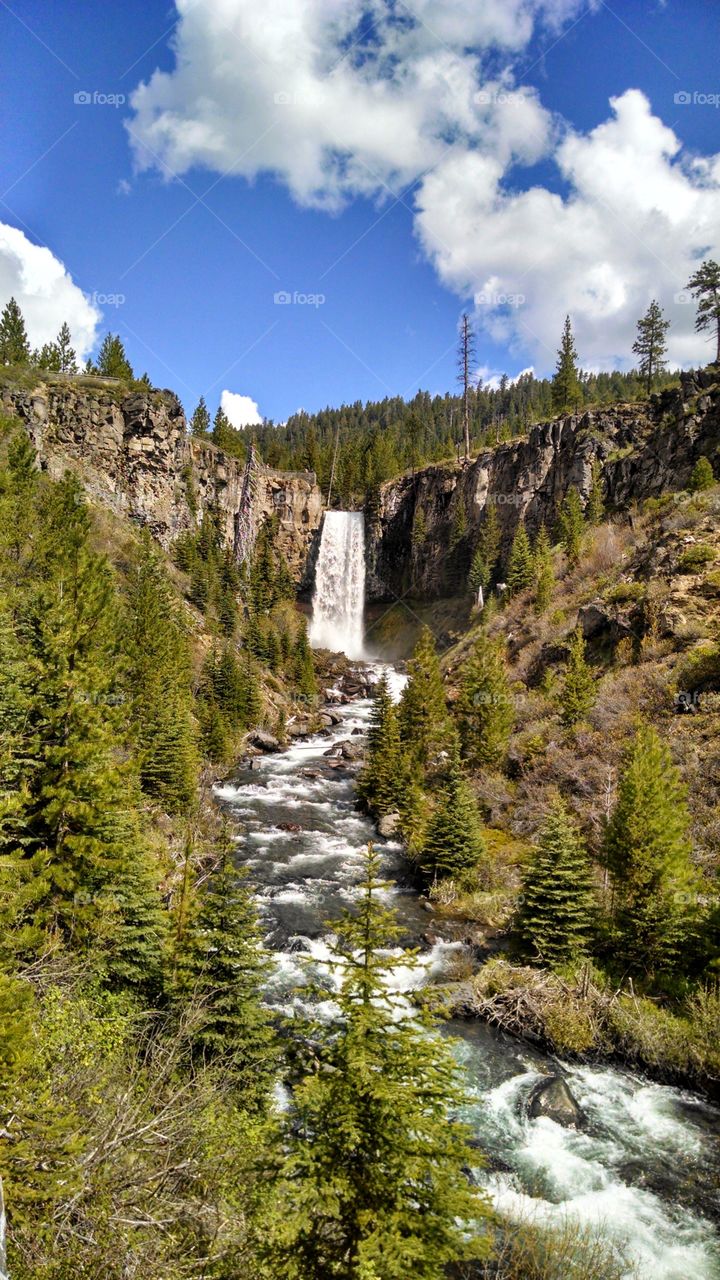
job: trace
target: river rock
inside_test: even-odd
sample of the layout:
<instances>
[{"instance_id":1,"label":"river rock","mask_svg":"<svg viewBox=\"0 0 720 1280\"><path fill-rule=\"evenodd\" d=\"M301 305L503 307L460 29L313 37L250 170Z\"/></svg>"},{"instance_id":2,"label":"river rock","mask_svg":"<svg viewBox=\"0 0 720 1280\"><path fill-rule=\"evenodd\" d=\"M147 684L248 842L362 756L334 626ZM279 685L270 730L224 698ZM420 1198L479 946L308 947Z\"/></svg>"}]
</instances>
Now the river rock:
<instances>
[{"instance_id":1,"label":"river rock","mask_svg":"<svg viewBox=\"0 0 720 1280\"><path fill-rule=\"evenodd\" d=\"M378 832L383 838L388 838L394 835L397 831L400 819L400 813L394 812L382 816L378 819L377 826Z\"/></svg>"},{"instance_id":2,"label":"river rock","mask_svg":"<svg viewBox=\"0 0 720 1280\"><path fill-rule=\"evenodd\" d=\"M292 833L298 833L302 831L302 828L300 824L291 822L282 822L276 824L276 829L282 831Z\"/></svg>"},{"instance_id":3,"label":"river rock","mask_svg":"<svg viewBox=\"0 0 720 1280\"><path fill-rule=\"evenodd\" d=\"M528 1100L528 1116L533 1119L543 1117L548 1118L563 1126L578 1128L584 1124L585 1117L580 1107L563 1078L559 1076L550 1076L535 1085Z\"/></svg>"},{"instance_id":4,"label":"river rock","mask_svg":"<svg viewBox=\"0 0 720 1280\"><path fill-rule=\"evenodd\" d=\"M248 736L248 742L259 749L264 752L279 752L282 748L280 741L275 736L264 730L260 729L254 729Z\"/></svg>"},{"instance_id":5,"label":"river rock","mask_svg":"<svg viewBox=\"0 0 720 1280\"><path fill-rule=\"evenodd\" d=\"M327 727L336 726L342 722L342 717L336 712L327 709L320 714L319 719L321 724Z\"/></svg>"}]
</instances>

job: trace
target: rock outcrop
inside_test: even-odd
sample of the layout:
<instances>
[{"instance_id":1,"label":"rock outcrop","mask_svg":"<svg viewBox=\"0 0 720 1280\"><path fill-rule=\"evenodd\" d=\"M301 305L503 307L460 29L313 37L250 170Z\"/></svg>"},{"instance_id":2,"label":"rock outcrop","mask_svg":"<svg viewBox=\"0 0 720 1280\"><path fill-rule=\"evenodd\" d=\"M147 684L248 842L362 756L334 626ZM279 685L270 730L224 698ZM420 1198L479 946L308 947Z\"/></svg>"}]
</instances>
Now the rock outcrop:
<instances>
[{"instance_id":1,"label":"rock outcrop","mask_svg":"<svg viewBox=\"0 0 720 1280\"><path fill-rule=\"evenodd\" d=\"M522 520L533 534L543 522L552 529L565 493L574 485L585 498L590 490L594 462L601 463L605 496L609 507L627 508L630 503L686 486L695 460L703 453L720 472L720 367L683 374L680 388L663 392L644 404L617 404L533 426L527 438L485 450L470 464L437 464L384 484L367 528L368 595L371 600L390 600L406 594L425 601L464 591L471 558L488 504L495 505L505 551Z\"/></svg>"},{"instance_id":2,"label":"rock outcrop","mask_svg":"<svg viewBox=\"0 0 720 1280\"><path fill-rule=\"evenodd\" d=\"M580 1128L584 1123L584 1114L564 1079L559 1076L551 1076L535 1085L528 1100L528 1116L532 1119L547 1118L564 1127Z\"/></svg>"},{"instance_id":3,"label":"rock outcrop","mask_svg":"<svg viewBox=\"0 0 720 1280\"><path fill-rule=\"evenodd\" d=\"M128 394L118 381L93 377L66 378L49 377L30 390L7 383L0 390L3 411L19 417L35 445L41 466L56 478L69 469L77 473L91 499L149 528L160 543L168 549L183 530L193 527L210 506L219 512L229 544L237 546L244 489L246 496L244 525L251 538L266 514L279 513L279 543L299 587L310 585L323 511L322 496L313 473L280 472L256 463L247 484L244 464L218 450L211 442L190 438L181 403L171 391L136 391Z\"/></svg>"}]
</instances>

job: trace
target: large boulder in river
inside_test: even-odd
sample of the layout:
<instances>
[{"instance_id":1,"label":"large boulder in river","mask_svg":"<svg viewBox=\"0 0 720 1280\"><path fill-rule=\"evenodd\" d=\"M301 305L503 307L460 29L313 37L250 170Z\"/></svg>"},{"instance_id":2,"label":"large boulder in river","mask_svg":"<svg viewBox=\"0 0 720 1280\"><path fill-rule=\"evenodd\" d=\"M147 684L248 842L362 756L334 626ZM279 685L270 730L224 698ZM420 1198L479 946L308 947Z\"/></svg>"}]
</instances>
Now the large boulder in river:
<instances>
[{"instance_id":1,"label":"large boulder in river","mask_svg":"<svg viewBox=\"0 0 720 1280\"><path fill-rule=\"evenodd\" d=\"M582 1127L585 1117L580 1107L563 1078L559 1076L549 1076L534 1086L528 1100L528 1114L531 1119L544 1117L566 1127Z\"/></svg>"},{"instance_id":2,"label":"large boulder in river","mask_svg":"<svg viewBox=\"0 0 720 1280\"><path fill-rule=\"evenodd\" d=\"M248 734L247 740L249 744L264 752L279 752L282 748L280 741L273 735L262 729L255 729Z\"/></svg>"},{"instance_id":3,"label":"large boulder in river","mask_svg":"<svg viewBox=\"0 0 720 1280\"><path fill-rule=\"evenodd\" d=\"M385 838L388 838L396 834L400 820L400 814L395 812L380 816L377 822L377 827L379 835Z\"/></svg>"}]
</instances>

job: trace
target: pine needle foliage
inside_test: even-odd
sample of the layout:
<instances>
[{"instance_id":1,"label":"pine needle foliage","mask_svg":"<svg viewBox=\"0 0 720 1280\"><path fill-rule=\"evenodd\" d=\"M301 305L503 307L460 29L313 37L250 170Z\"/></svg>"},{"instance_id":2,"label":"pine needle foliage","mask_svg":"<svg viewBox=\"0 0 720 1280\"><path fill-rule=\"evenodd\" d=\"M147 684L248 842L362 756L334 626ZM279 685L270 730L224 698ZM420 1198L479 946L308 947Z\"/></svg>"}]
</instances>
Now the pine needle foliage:
<instances>
[{"instance_id":1,"label":"pine needle foliage","mask_svg":"<svg viewBox=\"0 0 720 1280\"><path fill-rule=\"evenodd\" d=\"M581 836L560 796L554 798L542 829L538 844L524 875L517 927L524 946L531 958L551 967L561 966L585 953L591 936L593 921L593 899L588 857Z\"/></svg>"},{"instance_id":2,"label":"pine needle foliage","mask_svg":"<svg viewBox=\"0 0 720 1280\"><path fill-rule=\"evenodd\" d=\"M388 982L386 949L396 942L399 931L392 913L383 906L378 854L369 848L357 914L339 921L331 962L340 976L339 1026L320 1025L312 1031L319 1067L296 1083L284 1127L284 1154L274 1176L263 1250L271 1274L289 1280L433 1280L442 1280L450 1263L487 1256L486 1230L487 1202L464 1172L479 1161L468 1147L466 1130L450 1117L461 1101L454 1063L447 1044L440 1041L427 1015L410 1015Z\"/></svg>"}]
</instances>

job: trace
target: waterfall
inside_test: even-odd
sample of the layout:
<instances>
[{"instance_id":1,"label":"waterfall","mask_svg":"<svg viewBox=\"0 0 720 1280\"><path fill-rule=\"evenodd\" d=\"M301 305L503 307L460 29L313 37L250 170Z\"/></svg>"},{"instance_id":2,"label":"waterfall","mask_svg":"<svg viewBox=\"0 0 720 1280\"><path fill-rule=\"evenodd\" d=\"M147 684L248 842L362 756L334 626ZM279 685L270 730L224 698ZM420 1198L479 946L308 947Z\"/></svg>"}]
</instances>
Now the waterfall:
<instances>
[{"instance_id":1,"label":"waterfall","mask_svg":"<svg viewBox=\"0 0 720 1280\"><path fill-rule=\"evenodd\" d=\"M345 653L350 658L363 658L363 624L365 581L364 519L363 512L346 512L328 511L324 518L316 572L310 640L312 646Z\"/></svg>"}]
</instances>

